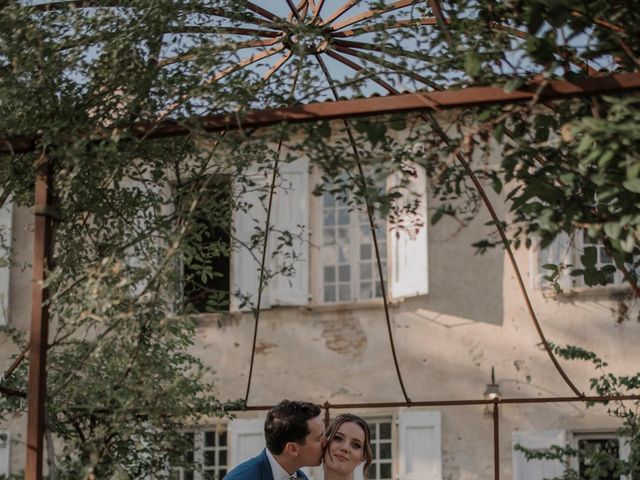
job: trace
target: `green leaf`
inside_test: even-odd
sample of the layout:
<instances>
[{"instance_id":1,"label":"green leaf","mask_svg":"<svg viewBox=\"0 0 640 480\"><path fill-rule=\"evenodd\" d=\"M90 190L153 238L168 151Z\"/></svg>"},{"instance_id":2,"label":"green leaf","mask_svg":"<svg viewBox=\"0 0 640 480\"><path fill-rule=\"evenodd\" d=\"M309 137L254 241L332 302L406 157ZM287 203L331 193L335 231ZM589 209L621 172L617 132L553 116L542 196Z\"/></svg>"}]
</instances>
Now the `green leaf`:
<instances>
[{"instance_id":1,"label":"green leaf","mask_svg":"<svg viewBox=\"0 0 640 480\"><path fill-rule=\"evenodd\" d=\"M465 56L464 67L467 74L473 78L475 78L479 76L481 72L482 60L478 53L470 49Z\"/></svg>"},{"instance_id":2,"label":"green leaf","mask_svg":"<svg viewBox=\"0 0 640 480\"><path fill-rule=\"evenodd\" d=\"M519 77L517 78L513 78L503 85L502 89L503 89L505 93L512 93L514 92L524 85L524 79Z\"/></svg>"},{"instance_id":3,"label":"green leaf","mask_svg":"<svg viewBox=\"0 0 640 480\"><path fill-rule=\"evenodd\" d=\"M622 229L621 225L617 222L607 222L604 226L604 230L606 235L611 239L617 239L619 238L622 231Z\"/></svg>"},{"instance_id":4,"label":"green leaf","mask_svg":"<svg viewBox=\"0 0 640 480\"><path fill-rule=\"evenodd\" d=\"M591 267L595 267L597 260L597 251L596 247L590 246L584 249L583 255L581 255L581 261L584 266L588 268Z\"/></svg>"},{"instance_id":5,"label":"green leaf","mask_svg":"<svg viewBox=\"0 0 640 480\"><path fill-rule=\"evenodd\" d=\"M385 137L387 129L385 124L381 122L377 122L369 124L366 130L366 134L369 141L372 145L374 147Z\"/></svg>"},{"instance_id":6,"label":"green leaf","mask_svg":"<svg viewBox=\"0 0 640 480\"><path fill-rule=\"evenodd\" d=\"M634 179L630 179L623 182L623 187L628 190L635 193L640 193L640 178L636 178Z\"/></svg>"}]
</instances>

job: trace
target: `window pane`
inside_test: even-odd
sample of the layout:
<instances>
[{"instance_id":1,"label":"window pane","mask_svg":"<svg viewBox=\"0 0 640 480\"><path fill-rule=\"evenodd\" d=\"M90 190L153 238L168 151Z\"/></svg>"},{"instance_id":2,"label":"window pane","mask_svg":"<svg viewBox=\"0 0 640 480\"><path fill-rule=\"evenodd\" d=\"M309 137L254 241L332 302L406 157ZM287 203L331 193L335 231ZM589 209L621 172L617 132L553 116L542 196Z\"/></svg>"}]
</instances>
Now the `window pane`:
<instances>
[{"instance_id":1,"label":"window pane","mask_svg":"<svg viewBox=\"0 0 640 480\"><path fill-rule=\"evenodd\" d=\"M205 451L204 454L204 465L209 466L214 466L216 465L215 456L215 451Z\"/></svg>"},{"instance_id":2,"label":"window pane","mask_svg":"<svg viewBox=\"0 0 640 480\"><path fill-rule=\"evenodd\" d=\"M391 425L392 424L384 422L386 423L380 423L380 438L383 439L391 439Z\"/></svg>"},{"instance_id":3,"label":"window pane","mask_svg":"<svg viewBox=\"0 0 640 480\"><path fill-rule=\"evenodd\" d=\"M227 442L227 432L225 431L223 431L219 433L218 444L221 446L226 446Z\"/></svg>"},{"instance_id":4,"label":"window pane","mask_svg":"<svg viewBox=\"0 0 640 480\"><path fill-rule=\"evenodd\" d=\"M336 300L336 291L335 286L325 286L324 289L324 301L327 302L335 302Z\"/></svg>"},{"instance_id":5,"label":"window pane","mask_svg":"<svg viewBox=\"0 0 640 480\"><path fill-rule=\"evenodd\" d=\"M331 283L335 282L335 267L331 266L325 266L324 269L324 282L327 283Z\"/></svg>"},{"instance_id":6,"label":"window pane","mask_svg":"<svg viewBox=\"0 0 640 480\"><path fill-rule=\"evenodd\" d=\"M338 224L341 225L348 225L349 223L349 211L346 209L340 209L338 215Z\"/></svg>"},{"instance_id":7,"label":"window pane","mask_svg":"<svg viewBox=\"0 0 640 480\"><path fill-rule=\"evenodd\" d=\"M340 297L340 301L349 301L351 296L350 292L351 290L350 285L340 285L339 290Z\"/></svg>"},{"instance_id":8,"label":"window pane","mask_svg":"<svg viewBox=\"0 0 640 480\"><path fill-rule=\"evenodd\" d=\"M219 458L218 456L218 466L223 466L227 464L227 451L226 449L222 449L218 451Z\"/></svg>"},{"instance_id":9,"label":"window pane","mask_svg":"<svg viewBox=\"0 0 640 480\"><path fill-rule=\"evenodd\" d=\"M323 222L324 226L328 226L327 227L335 225L335 212L332 210L325 212Z\"/></svg>"},{"instance_id":10,"label":"window pane","mask_svg":"<svg viewBox=\"0 0 640 480\"><path fill-rule=\"evenodd\" d=\"M192 471L186 471L184 474L184 480L194 480L194 472Z\"/></svg>"},{"instance_id":11,"label":"window pane","mask_svg":"<svg viewBox=\"0 0 640 480\"><path fill-rule=\"evenodd\" d=\"M372 258L372 245L368 244L366 244L360 246L360 259L363 260L368 260Z\"/></svg>"},{"instance_id":12,"label":"window pane","mask_svg":"<svg viewBox=\"0 0 640 480\"><path fill-rule=\"evenodd\" d=\"M372 271L372 267L370 263L360 263L360 279L363 280L367 280L371 279Z\"/></svg>"},{"instance_id":13,"label":"window pane","mask_svg":"<svg viewBox=\"0 0 640 480\"><path fill-rule=\"evenodd\" d=\"M334 245L336 240L335 239L335 230L332 228L325 228L323 234L323 245Z\"/></svg>"},{"instance_id":14,"label":"window pane","mask_svg":"<svg viewBox=\"0 0 640 480\"><path fill-rule=\"evenodd\" d=\"M363 282L365 283L360 283L360 299L369 299L373 297L372 285L371 282Z\"/></svg>"},{"instance_id":15,"label":"window pane","mask_svg":"<svg viewBox=\"0 0 640 480\"><path fill-rule=\"evenodd\" d=\"M324 193L323 198L323 206L326 207L333 207L335 204L335 200L332 194L326 193Z\"/></svg>"},{"instance_id":16,"label":"window pane","mask_svg":"<svg viewBox=\"0 0 640 480\"><path fill-rule=\"evenodd\" d=\"M205 446L207 447L211 447L215 445L215 432L213 431L206 431L205 434Z\"/></svg>"},{"instance_id":17,"label":"window pane","mask_svg":"<svg viewBox=\"0 0 640 480\"><path fill-rule=\"evenodd\" d=\"M226 475L227 471L226 469L220 469L219 472L219 478L221 479Z\"/></svg>"},{"instance_id":18,"label":"window pane","mask_svg":"<svg viewBox=\"0 0 640 480\"><path fill-rule=\"evenodd\" d=\"M389 443L381 443L380 446L380 458L382 459L386 459L391 458L391 444Z\"/></svg>"},{"instance_id":19,"label":"window pane","mask_svg":"<svg viewBox=\"0 0 640 480\"><path fill-rule=\"evenodd\" d=\"M387 480L391 479L391 464L387 463L382 463L384 464L380 464L380 480Z\"/></svg>"},{"instance_id":20,"label":"window pane","mask_svg":"<svg viewBox=\"0 0 640 480\"><path fill-rule=\"evenodd\" d=\"M338 248L338 263L345 264L345 263L349 263L349 250L348 246L342 245L341 244Z\"/></svg>"},{"instance_id":21,"label":"window pane","mask_svg":"<svg viewBox=\"0 0 640 480\"><path fill-rule=\"evenodd\" d=\"M349 282L350 280L350 266L348 265L342 265L340 266L339 267L339 275L338 277L340 282Z\"/></svg>"}]
</instances>

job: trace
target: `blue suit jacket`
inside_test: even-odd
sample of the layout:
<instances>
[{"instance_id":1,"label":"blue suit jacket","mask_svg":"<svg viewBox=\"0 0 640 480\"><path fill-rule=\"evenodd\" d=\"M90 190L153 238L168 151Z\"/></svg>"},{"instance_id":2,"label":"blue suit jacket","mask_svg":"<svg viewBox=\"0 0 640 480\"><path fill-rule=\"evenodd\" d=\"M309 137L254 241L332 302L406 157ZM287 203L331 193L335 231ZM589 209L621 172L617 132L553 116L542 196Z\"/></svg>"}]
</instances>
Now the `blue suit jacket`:
<instances>
[{"instance_id":1,"label":"blue suit jacket","mask_svg":"<svg viewBox=\"0 0 640 480\"><path fill-rule=\"evenodd\" d=\"M235 467L225 476L223 480L273 480L273 477L270 464L265 449L259 455L240 464ZM304 472L297 470L297 476L305 480L308 480Z\"/></svg>"}]
</instances>

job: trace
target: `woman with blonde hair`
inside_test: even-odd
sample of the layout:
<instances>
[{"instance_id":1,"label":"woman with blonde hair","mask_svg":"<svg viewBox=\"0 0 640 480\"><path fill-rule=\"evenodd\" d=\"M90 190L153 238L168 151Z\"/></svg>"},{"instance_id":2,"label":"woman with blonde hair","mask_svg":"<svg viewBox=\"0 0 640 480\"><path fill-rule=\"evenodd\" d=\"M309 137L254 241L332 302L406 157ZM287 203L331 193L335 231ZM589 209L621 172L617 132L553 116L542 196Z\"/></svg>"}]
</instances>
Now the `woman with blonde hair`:
<instances>
[{"instance_id":1,"label":"woman with blonde hair","mask_svg":"<svg viewBox=\"0 0 640 480\"><path fill-rule=\"evenodd\" d=\"M351 414L341 414L333 419L325 433L327 444L323 458L324 480L353 480L355 470L360 464L364 464L364 475L367 479L367 469L372 460L372 453L370 443L371 436L369 427L365 420L358 416Z\"/></svg>"}]
</instances>

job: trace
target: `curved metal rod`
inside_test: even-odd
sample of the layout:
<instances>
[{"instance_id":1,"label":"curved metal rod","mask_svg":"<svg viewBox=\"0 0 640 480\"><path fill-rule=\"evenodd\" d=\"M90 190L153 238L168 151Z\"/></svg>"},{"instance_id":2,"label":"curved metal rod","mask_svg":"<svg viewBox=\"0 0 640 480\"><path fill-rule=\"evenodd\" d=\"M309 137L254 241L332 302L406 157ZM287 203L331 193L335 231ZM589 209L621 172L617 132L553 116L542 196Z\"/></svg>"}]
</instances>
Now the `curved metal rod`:
<instances>
[{"instance_id":1,"label":"curved metal rod","mask_svg":"<svg viewBox=\"0 0 640 480\"><path fill-rule=\"evenodd\" d=\"M274 192L278 174L278 169L280 153L283 141L281 137L278 147L273 169L272 177L270 187L264 238L260 269L257 303L256 308L252 346L247 386L244 401L246 406L250 393L256 348L257 340L258 327L261 308L260 307L263 290L265 271L265 267L269 232L271 227L270 223Z\"/></svg>"},{"instance_id":2,"label":"curved metal rod","mask_svg":"<svg viewBox=\"0 0 640 480\"><path fill-rule=\"evenodd\" d=\"M489 212L492 219L497 228L508 256L529 313L531 319L550 359L563 379L578 397L584 396L584 393L580 392L567 375L559 363L552 350L541 328L538 320L525 287L520 270L513 254L510 243L490 200L482 186L475 175L469 164L458 151L455 156L463 166L476 188ZM443 141L449 145L449 138L439 125L436 119L429 113L421 113L419 116L433 127ZM393 95L400 94L395 88L391 87L387 90ZM384 86L387 82L379 81L380 85Z\"/></svg>"},{"instance_id":3,"label":"curved metal rod","mask_svg":"<svg viewBox=\"0 0 640 480\"><path fill-rule=\"evenodd\" d=\"M345 3L334 12L321 22L321 26L326 26L338 18L363 0L350 0Z\"/></svg>"},{"instance_id":4,"label":"curved metal rod","mask_svg":"<svg viewBox=\"0 0 640 480\"><path fill-rule=\"evenodd\" d=\"M274 22L283 22L284 20L266 9L255 4L250 1L246 0L241 0L240 3L244 4L247 8L257 14Z\"/></svg>"},{"instance_id":5,"label":"curved metal rod","mask_svg":"<svg viewBox=\"0 0 640 480\"><path fill-rule=\"evenodd\" d=\"M424 0L399 0L391 4L387 5L383 8L369 10L339 22L331 25L331 30L335 31L373 17L409 6L424 3Z\"/></svg>"},{"instance_id":6,"label":"curved metal rod","mask_svg":"<svg viewBox=\"0 0 640 480\"><path fill-rule=\"evenodd\" d=\"M318 2L316 5L315 2L312 6L313 14L312 20L312 23L315 23L320 16L325 0L318 0ZM313 2L313 0L309 1Z\"/></svg>"},{"instance_id":7,"label":"curved metal rod","mask_svg":"<svg viewBox=\"0 0 640 480\"><path fill-rule=\"evenodd\" d=\"M578 397L584 397L584 393L580 392L570 379L559 363L550 346L546 338L540 325L532 305L509 241L491 202L486 193L469 164L460 152L456 152L455 156L462 165L481 197L497 229L508 256L520 290L524 299L528 312L541 341L549 357L559 373L566 383ZM445 143L449 144L448 137L430 113L422 113L420 116L431 125Z\"/></svg>"},{"instance_id":8,"label":"curved metal rod","mask_svg":"<svg viewBox=\"0 0 640 480\"><path fill-rule=\"evenodd\" d=\"M255 312L255 318L250 365L244 402L245 407L247 405L250 393L257 340L258 327L261 309L261 301L263 289L267 247L268 247L268 238L270 227L270 219L271 215L273 198L277 176L280 154L284 138L284 133L280 138L276 155L270 188L269 197L262 256L260 268L260 275L258 289L258 297ZM294 94L301 68L300 64L293 79L293 81L290 92L290 104L293 99ZM272 73L262 79L266 82L271 74L277 70L272 69ZM282 65L289 58L289 54L281 64Z\"/></svg>"},{"instance_id":9,"label":"curved metal rod","mask_svg":"<svg viewBox=\"0 0 640 480\"><path fill-rule=\"evenodd\" d=\"M376 24L357 28L349 30L345 30L332 32L333 37L350 37L381 30L389 30L397 28L401 28L407 26L428 26L437 25L437 19L431 17L427 17L419 20L412 19L406 20L401 20L393 22Z\"/></svg>"},{"instance_id":10,"label":"curved metal rod","mask_svg":"<svg viewBox=\"0 0 640 480\"><path fill-rule=\"evenodd\" d=\"M374 209L369 203L365 196L364 200L375 252L383 302L387 328L392 355L398 378L403 395L407 403L411 403L404 384L397 357L391 324L385 281L380 256L377 238L375 222L373 217ZM343 120L356 161L360 178L364 187L366 187L366 178L356 142L352 130L348 121L344 118ZM316 53L315 56L328 82L334 97L337 100L339 96L332 77L330 75L328 69L319 54Z\"/></svg>"},{"instance_id":11,"label":"curved metal rod","mask_svg":"<svg viewBox=\"0 0 640 480\"><path fill-rule=\"evenodd\" d=\"M228 75L260 60L273 55L283 50L286 47L282 44L274 48L252 55L237 63L230 66L214 75L210 78L205 80L202 84L204 85L214 83Z\"/></svg>"},{"instance_id":12,"label":"curved metal rod","mask_svg":"<svg viewBox=\"0 0 640 480\"><path fill-rule=\"evenodd\" d=\"M271 46L279 42L279 37L274 39L266 40L258 40L242 42L232 45L224 45L207 47L207 50L212 53L218 53L228 51L232 51L251 48ZM196 58L198 54L192 53L186 53L178 55L158 61L157 66L162 67L172 65L179 62L192 60Z\"/></svg>"},{"instance_id":13,"label":"curved metal rod","mask_svg":"<svg viewBox=\"0 0 640 480\"><path fill-rule=\"evenodd\" d=\"M410 70L410 69L401 67L393 63L362 52L358 52L346 47L337 47L336 49L344 53L370 62L390 69L395 72L399 72L402 71L402 75L413 79L434 89L438 89L438 85L425 77Z\"/></svg>"},{"instance_id":14,"label":"curved metal rod","mask_svg":"<svg viewBox=\"0 0 640 480\"><path fill-rule=\"evenodd\" d=\"M423 54L405 49L401 47L395 46L389 47L378 44L374 44L350 40L345 40L337 38L333 40L333 44L339 46L350 48L368 50L390 55L396 57L406 57L425 62L432 62L434 58L428 58Z\"/></svg>"}]
</instances>

